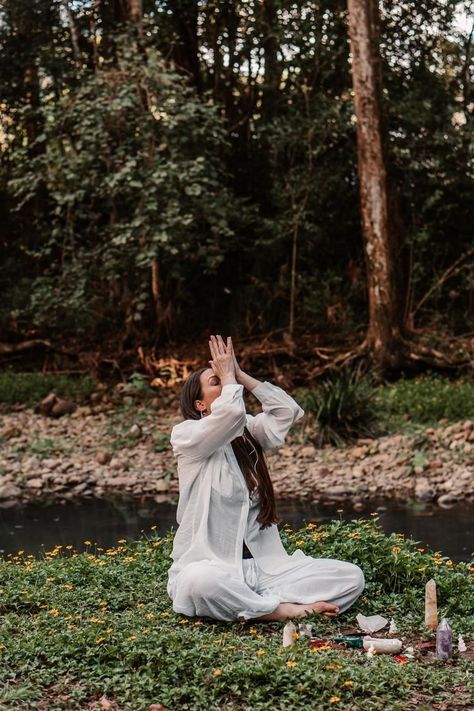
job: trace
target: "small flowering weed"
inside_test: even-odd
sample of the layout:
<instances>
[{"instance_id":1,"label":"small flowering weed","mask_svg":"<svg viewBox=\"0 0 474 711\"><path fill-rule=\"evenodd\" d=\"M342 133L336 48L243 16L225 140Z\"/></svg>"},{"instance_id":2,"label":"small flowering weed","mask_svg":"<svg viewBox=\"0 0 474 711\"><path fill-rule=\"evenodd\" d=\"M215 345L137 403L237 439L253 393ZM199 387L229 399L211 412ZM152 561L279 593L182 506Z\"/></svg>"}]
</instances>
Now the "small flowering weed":
<instances>
[{"instance_id":1,"label":"small flowering weed","mask_svg":"<svg viewBox=\"0 0 474 711\"><path fill-rule=\"evenodd\" d=\"M174 613L166 589L173 533L125 542L108 551L75 553L70 546L56 548L38 560L20 553L0 562L0 703L4 709L85 709L105 695L121 709L144 711L155 702L169 709L251 709L257 711L334 708L403 710L412 706L422 693L448 707L459 697L469 708L469 661L456 654L448 664L428 663L424 658L402 664L383 654L369 662L359 650L338 650L327 645L309 648L302 637L291 648L282 648L282 623L220 623L202 618L188 618ZM401 632L423 637L424 584L432 576L437 582L440 613L447 616L456 633L461 632L470 646L474 629L471 601L474 596L474 564L457 564L398 535L385 536L375 516L347 523L340 520L320 526L313 524L294 533L288 526L280 533L289 552L299 549L312 556L340 558L358 564L365 573L366 588L354 607L333 621L313 614L314 633L319 637L338 634L353 625L356 613L393 615Z\"/></svg>"}]
</instances>

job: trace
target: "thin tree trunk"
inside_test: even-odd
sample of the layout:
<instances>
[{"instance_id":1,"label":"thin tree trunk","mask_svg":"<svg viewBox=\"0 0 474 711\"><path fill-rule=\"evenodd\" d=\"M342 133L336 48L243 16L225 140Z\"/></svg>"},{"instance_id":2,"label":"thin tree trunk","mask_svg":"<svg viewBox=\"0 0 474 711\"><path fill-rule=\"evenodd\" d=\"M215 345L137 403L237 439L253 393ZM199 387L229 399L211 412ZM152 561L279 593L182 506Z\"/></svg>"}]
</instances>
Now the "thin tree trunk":
<instances>
[{"instance_id":1,"label":"thin tree trunk","mask_svg":"<svg viewBox=\"0 0 474 711\"><path fill-rule=\"evenodd\" d=\"M142 23L143 13L142 0L129 0L130 17L131 21L135 23L139 35L143 34L142 33Z\"/></svg>"},{"instance_id":2,"label":"thin tree trunk","mask_svg":"<svg viewBox=\"0 0 474 711\"><path fill-rule=\"evenodd\" d=\"M369 313L369 323L366 341L375 361L382 365L397 365L402 341L402 324L399 307L401 300L397 293L396 264L396 241L390 218L387 174L383 150L380 107L381 78L378 40L379 34L379 15L378 0L348 0L349 18L349 30L352 58L352 70L355 110L357 121L358 172L359 176L361 217L367 270Z\"/></svg>"},{"instance_id":3,"label":"thin tree trunk","mask_svg":"<svg viewBox=\"0 0 474 711\"><path fill-rule=\"evenodd\" d=\"M170 0L169 5L172 12L178 40L173 49L173 58L177 67L187 73L191 79L198 92L202 91L202 81L199 57L198 24L198 4L197 0Z\"/></svg>"},{"instance_id":4,"label":"thin tree trunk","mask_svg":"<svg viewBox=\"0 0 474 711\"><path fill-rule=\"evenodd\" d=\"M62 4L66 13L68 23L71 36L71 41L73 52L74 57L77 62L80 60L81 55L79 47L78 34L75 21L73 12L72 11L68 0L62 0Z\"/></svg>"}]
</instances>

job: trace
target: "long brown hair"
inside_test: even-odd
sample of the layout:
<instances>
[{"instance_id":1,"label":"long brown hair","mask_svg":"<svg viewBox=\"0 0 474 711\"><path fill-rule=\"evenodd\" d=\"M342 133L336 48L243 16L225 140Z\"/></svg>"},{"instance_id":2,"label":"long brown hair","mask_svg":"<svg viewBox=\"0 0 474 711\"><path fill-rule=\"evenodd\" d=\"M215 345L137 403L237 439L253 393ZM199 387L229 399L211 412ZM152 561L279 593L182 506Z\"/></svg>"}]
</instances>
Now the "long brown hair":
<instances>
[{"instance_id":1,"label":"long brown hair","mask_svg":"<svg viewBox=\"0 0 474 711\"><path fill-rule=\"evenodd\" d=\"M260 498L260 510L256 520L261 524L259 528L263 529L281 521L276 512L276 505L273 486L261 446L245 426L243 435L232 440L231 445L250 492L257 490ZM180 397L180 406L182 414L185 419L200 419L200 415L194 407L195 400L202 399L201 383L200 378L202 374L208 368L200 368L192 373L186 380L183 385Z\"/></svg>"}]
</instances>

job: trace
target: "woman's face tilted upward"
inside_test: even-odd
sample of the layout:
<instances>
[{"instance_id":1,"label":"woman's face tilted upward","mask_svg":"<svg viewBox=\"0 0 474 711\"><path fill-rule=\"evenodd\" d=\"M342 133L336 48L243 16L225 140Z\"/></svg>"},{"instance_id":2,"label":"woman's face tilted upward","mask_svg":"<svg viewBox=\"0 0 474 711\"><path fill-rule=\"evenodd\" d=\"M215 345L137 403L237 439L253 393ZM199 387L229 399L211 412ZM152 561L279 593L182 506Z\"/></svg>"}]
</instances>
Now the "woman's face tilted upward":
<instances>
[{"instance_id":1,"label":"woman's face tilted upward","mask_svg":"<svg viewBox=\"0 0 474 711\"><path fill-rule=\"evenodd\" d=\"M198 412L202 412L206 415L210 414L212 402L221 395L222 387L219 377L213 372L212 368L208 368L200 375L201 393L201 399L194 401L194 407Z\"/></svg>"}]
</instances>

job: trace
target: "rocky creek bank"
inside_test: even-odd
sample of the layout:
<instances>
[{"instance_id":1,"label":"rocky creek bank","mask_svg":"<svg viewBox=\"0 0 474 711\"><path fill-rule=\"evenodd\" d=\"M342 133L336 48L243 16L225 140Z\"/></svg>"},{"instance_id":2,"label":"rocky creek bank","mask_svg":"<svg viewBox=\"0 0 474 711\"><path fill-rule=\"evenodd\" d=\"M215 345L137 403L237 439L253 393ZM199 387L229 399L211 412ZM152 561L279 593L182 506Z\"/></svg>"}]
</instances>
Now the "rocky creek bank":
<instances>
[{"instance_id":1,"label":"rocky creek bank","mask_svg":"<svg viewBox=\"0 0 474 711\"><path fill-rule=\"evenodd\" d=\"M159 502L178 495L178 485L175 463L168 439L171 426L180 419L176 406L163 407L161 401L153 401L146 406L135 405L131 399L118 407L112 403L102 402L80 407L53 419L24 406L0 414L0 507L5 508L28 502L59 501L91 497L103 498L120 493L151 497ZM463 500L474 501L474 419L449 424L440 422L438 426L421 429L414 434L396 434L374 439L360 439L353 446L316 448L308 442L308 425L298 425L284 446L267 453L277 498L331 503L350 500L355 509L371 499L389 498L400 500L417 499L424 502L435 501L444 507Z\"/></svg>"}]
</instances>

